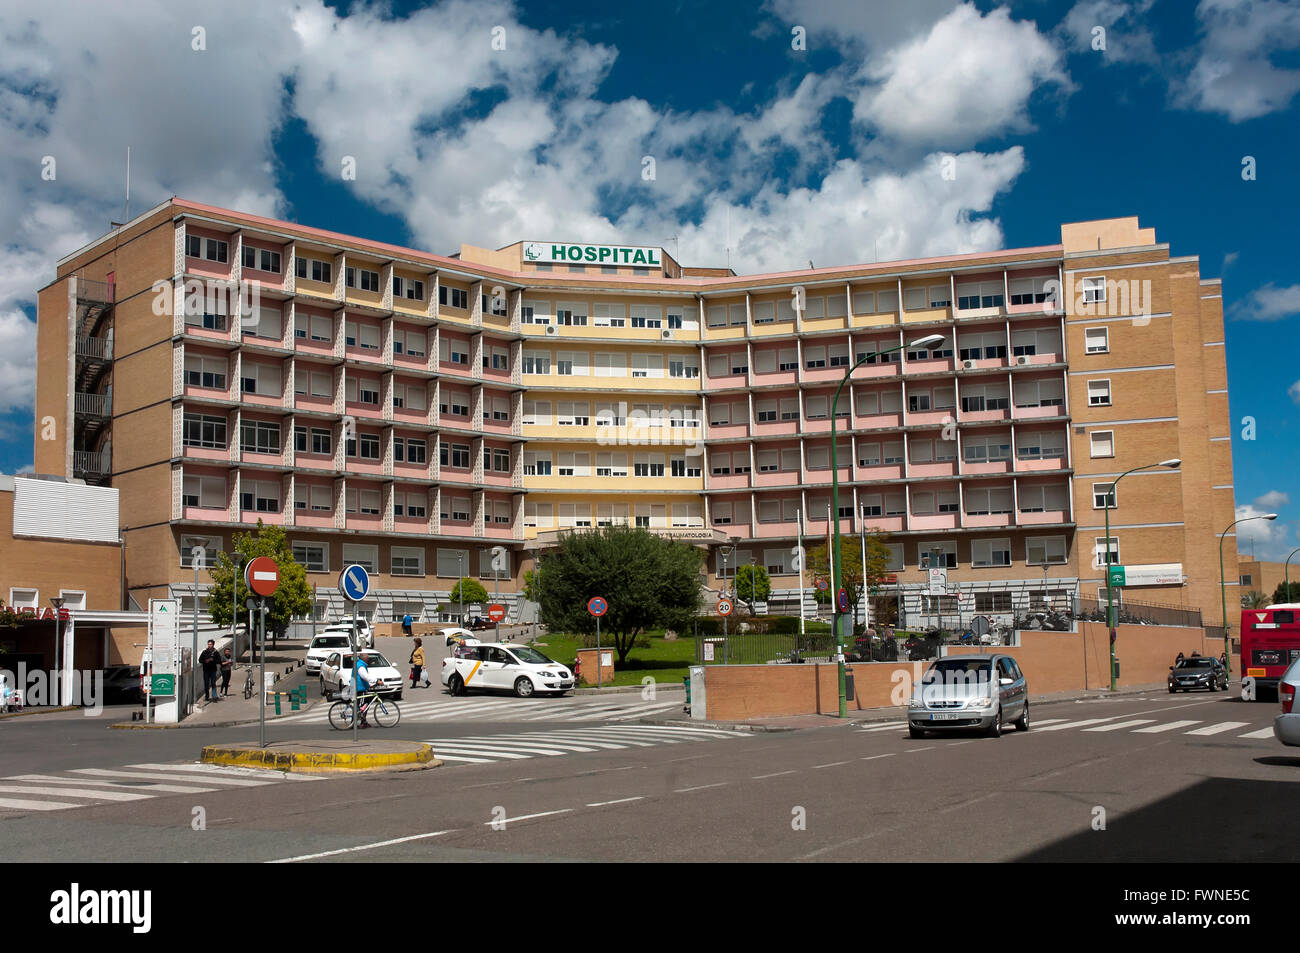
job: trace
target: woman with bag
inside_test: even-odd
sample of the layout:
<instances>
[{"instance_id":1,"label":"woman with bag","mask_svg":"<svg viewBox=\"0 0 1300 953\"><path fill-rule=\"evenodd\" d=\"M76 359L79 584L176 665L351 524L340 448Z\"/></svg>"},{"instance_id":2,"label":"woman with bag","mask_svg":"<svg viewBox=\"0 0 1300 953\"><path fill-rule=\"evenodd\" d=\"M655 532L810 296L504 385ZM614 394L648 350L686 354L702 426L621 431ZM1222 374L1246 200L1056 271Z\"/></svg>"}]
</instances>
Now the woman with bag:
<instances>
[{"instance_id":1,"label":"woman with bag","mask_svg":"<svg viewBox=\"0 0 1300 953\"><path fill-rule=\"evenodd\" d=\"M411 676L413 689L420 686L421 671L424 666L425 662L424 652L422 646L422 639L417 637L414 641L414 648L409 660L412 666Z\"/></svg>"}]
</instances>

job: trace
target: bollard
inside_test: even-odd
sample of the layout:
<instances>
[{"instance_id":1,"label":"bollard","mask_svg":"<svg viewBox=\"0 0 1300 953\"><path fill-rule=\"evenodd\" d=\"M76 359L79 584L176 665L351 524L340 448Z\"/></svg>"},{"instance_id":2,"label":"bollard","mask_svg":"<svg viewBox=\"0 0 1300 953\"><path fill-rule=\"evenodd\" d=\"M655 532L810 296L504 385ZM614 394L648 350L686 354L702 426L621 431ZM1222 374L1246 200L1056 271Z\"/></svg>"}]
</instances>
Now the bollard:
<instances>
[{"instance_id":1,"label":"bollard","mask_svg":"<svg viewBox=\"0 0 1300 953\"><path fill-rule=\"evenodd\" d=\"M299 700L300 699L296 690L289 695L291 707L291 711L296 711L300 710Z\"/></svg>"},{"instance_id":2,"label":"bollard","mask_svg":"<svg viewBox=\"0 0 1300 953\"><path fill-rule=\"evenodd\" d=\"M281 712L281 701L280 699L281 693L274 693L275 714L280 716Z\"/></svg>"}]
</instances>

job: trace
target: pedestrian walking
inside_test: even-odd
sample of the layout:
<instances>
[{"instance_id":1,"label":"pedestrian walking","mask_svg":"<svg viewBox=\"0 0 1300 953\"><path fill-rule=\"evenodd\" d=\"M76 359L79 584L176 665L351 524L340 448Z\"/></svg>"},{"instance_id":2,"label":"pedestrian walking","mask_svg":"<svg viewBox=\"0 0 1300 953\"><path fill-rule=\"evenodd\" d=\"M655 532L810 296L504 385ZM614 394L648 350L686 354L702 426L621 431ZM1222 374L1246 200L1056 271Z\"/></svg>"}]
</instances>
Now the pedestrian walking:
<instances>
[{"instance_id":1,"label":"pedestrian walking","mask_svg":"<svg viewBox=\"0 0 1300 953\"><path fill-rule=\"evenodd\" d=\"M410 658L410 662L412 666L412 676L413 688L419 687L421 676L421 672L425 664L425 657L422 645L422 639L417 637L414 641L414 648Z\"/></svg>"},{"instance_id":2,"label":"pedestrian walking","mask_svg":"<svg viewBox=\"0 0 1300 953\"><path fill-rule=\"evenodd\" d=\"M207 701L218 701L219 697L217 693L217 678L221 663L221 658L215 647L215 640L210 639L204 652L200 655L198 660L203 669L205 697Z\"/></svg>"},{"instance_id":3,"label":"pedestrian walking","mask_svg":"<svg viewBox=\"0 0 1300 953\"><path fill-rule=\"evenodd\" d=\"M403 634L408 636L412 635L413 618L408 614L403 616L402 627Z\"/></svg>"},{"instance_id":4,"label":"pedestrian walking","mask_svg":"<svg viewBox=\"0 0 1300 953\"><path fill-rule=\"evenodd\" d=\"M233 658L230 648L225 648L221 662L221 695L228 698L229 692L229 687L233 672Z\"/></svg>"}]
</instances>

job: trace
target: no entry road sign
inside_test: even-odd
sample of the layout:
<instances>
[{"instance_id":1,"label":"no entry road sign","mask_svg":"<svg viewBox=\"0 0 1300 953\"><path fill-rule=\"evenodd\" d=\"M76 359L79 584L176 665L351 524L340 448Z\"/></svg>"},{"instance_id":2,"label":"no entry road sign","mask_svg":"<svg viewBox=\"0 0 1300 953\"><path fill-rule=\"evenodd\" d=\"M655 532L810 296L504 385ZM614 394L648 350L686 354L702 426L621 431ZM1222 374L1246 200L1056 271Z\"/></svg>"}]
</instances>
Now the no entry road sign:
<instances>
[{"instance_id":1,"label":"no entry road sign","mask_svg":"<svg viewBox=\"0 0 1300 953\"><path fill-rule=\"evenodd\" d=\"M504 605L498 604L493 604L488 607L488 618L492 621L498 623L504 621L506 614L506 609Z\"/></svg>"},{"instance_id":2,"label":"no entry road sign","mask_svg":"<svg viewBox=\"0 0 1300 953\"><path fill-rule=\"evenodd\" d=\"M255 558L248 563L245 569L245 580L248 587L254 594L263 597L271 596L277 590L279 583L279 573L278 566L272 558L263 556Z\"/></svg>"}]
</instances>

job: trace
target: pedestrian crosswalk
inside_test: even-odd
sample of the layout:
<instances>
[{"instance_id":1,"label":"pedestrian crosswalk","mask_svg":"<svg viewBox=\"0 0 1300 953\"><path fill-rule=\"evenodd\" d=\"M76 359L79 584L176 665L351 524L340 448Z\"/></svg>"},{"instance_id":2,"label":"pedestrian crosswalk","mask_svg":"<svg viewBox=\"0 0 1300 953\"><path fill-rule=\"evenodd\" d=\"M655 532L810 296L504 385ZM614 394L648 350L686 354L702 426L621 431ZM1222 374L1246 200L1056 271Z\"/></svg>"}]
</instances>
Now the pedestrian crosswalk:
<instances>
[{"instance_id":1,"label":"pedestrian crosswalk","mask_svg":"<svg viewBox=\"0 0 1300 953\"><path fill-rule=\"evenodd\" d=\"M402 723L415 723L469 720L491 722L586 722L627 721L682 712L683 699L661 698L648 702L634 694L622 696L624 700L583 696L576 698L501 698L488 696L463 698L436 697L426 701L416 701L413 696L399 701ZM325 720L328 703L316 705L311 710L275 718L276 724L315 723Z\"/></svg>"},{"instance_id":2,"label":"pedestrian crosswalk","mask_svg":"<svg viewBox=\"0 0 1300 953\"><path fill-rule=\"evenodd\" d=\"M145 763L116 768L77 768L55 773L27 774L0 777L0 810L49 812L81 807L140 801L164 795L204 793L283 783L318 781L318 777L290 774L283 772L195 763Z\"/></svg>"},{"instance_id":3,"label":"pedestrian crosswalk","mask_svg":"<svg viewBox=\"0 0 1300 953\"><path fill-rule=\"evenodd\" d=\"M432 745L435 757L450 765L513 761L599 751L640 748L697 741L734 740L751 737L745 732L683 726L599 725L593 726L507 734L427 738L423 740Z\"/></svg>"},{"instance_id":4,"label":"pedestrian crosswalk","mask_svg":"<svg viewBox=\"0 0 1300 953\"><path fill-rule=\"evenodd\" d=\"M1272 726L1256 727L1241 734L1242 729L1252 728L1252 722L1238 721L1208 722L1203 719L1184 719L1162 722L1155 718L1131 717L1132 714L1081 719L1052 718L1050 719L1033 719L1031 731L1037 733L1072 730L1090 733L1130 732L1140 734L1160 734L1176 732L1192 737L1210 737L1230 735L1233 739L1250 740L1265 740L1274 738ZM908 721L890 721L858 726L855 730L861 733L882 733L897 732L907 727Z\"/></svg>"}]
</instances>

